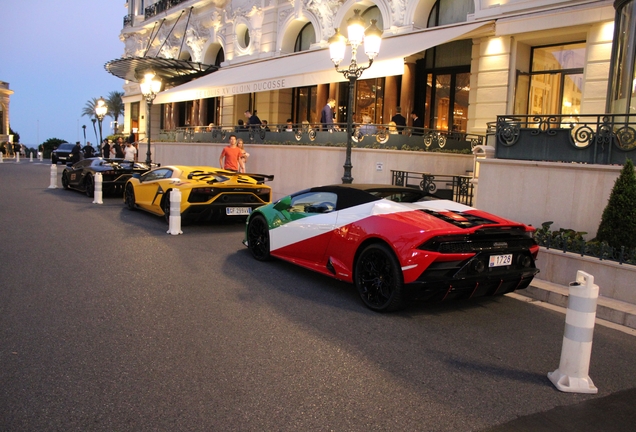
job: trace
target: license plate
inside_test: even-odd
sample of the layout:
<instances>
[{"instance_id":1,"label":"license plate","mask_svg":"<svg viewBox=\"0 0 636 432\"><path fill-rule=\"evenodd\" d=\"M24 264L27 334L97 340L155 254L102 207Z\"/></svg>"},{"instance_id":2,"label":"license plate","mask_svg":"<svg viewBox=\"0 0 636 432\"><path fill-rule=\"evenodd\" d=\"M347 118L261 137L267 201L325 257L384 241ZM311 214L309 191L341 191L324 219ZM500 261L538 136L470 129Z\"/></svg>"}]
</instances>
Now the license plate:
<instances>
[{"instance_id":1,"label":"license plate","mask_svg":"<svg viewBox=\"0 0 636 432\"><path fill-rule=\"evenodd\" d=\"M490 256L489 265L489 267L507 266L512 264L512 254L506 254L504 255L496 255Z\"/></svg>"},{"instance_id":2,"label":"license plate","mask_svg":"<svg viewBox=\"0 0 636 432\"><path fill-rule=\"evenodd\" d=\"M227 207L226 210L226 215L231 216L237 215L238 216L250 215L252 209L249 207Z\"/></svg>"}]
</instances>

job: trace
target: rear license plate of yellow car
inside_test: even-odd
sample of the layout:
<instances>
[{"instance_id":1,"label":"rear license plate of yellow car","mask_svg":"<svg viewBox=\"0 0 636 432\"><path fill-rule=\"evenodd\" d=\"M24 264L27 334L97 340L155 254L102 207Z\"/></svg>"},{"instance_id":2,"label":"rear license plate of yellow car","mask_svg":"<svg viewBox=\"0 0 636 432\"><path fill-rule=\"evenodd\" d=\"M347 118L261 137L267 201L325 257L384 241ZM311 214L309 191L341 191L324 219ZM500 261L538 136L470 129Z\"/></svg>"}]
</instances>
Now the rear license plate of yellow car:
<instances>
[{"instance_id":1,"label":"rear license plate of yellow car","mask_svg":"<svg viewBox=\"0 0 636 432\"><path fill-rule=\"evenodd\" d=\"M252 209L249 207L227 207L226 210L226 215L231 216L239 216L248 215L250 214Z\"/></svg>"},{"instance_id":2,"label":"rear license plate of yellow car","mask_svg":"<svg viewBox=\"0 0 636 432\"><path fill-rule=\"evenodd\" d=\"M490 256L489 263L489 267L507 266L512 264L512 254L506 254L504 255L496 255Z\"/></svg>"}]
</instances>

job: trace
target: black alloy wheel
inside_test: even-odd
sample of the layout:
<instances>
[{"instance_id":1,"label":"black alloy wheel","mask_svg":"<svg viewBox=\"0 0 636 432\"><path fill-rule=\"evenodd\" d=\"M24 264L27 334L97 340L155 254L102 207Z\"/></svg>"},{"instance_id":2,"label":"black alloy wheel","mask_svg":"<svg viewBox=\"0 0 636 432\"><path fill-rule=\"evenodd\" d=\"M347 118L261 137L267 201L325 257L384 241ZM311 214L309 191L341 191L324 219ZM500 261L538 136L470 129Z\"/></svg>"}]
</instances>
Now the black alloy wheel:
<instances>
[{"instance_id":1,"label":"black alloy wheel","mask_svg":"<svg viewBox=\"0 0 636 432\"><path fill-rule=\"evenodd\" d=\"M84 184L85 188L85 192L88 197L93 198L95 189L94 180L93 176L90 174L88 174L85 179Z\"/></svg>"},{"instance_id":2,"label":"black alloy wheel","mask_svg":"<svg viewBox=\"0 0 636 432\"><path fill-rule=\"evenodd\" d=\"M65 169L62 174L62 180L61 178L63 188L65 189L69 189L69 184L68 173Z\"/></svg>"},{"instance_id":3,"label":"black alloy wheel","mask_svg":"<svg viewBox=\"0 0 636 432\"><path fill-rule=\"evenodd\" d=\"M269 234L269 230L267 222L263 216L259 215L255 215L250 219L247 231L248 248L256 260L263 261L268 261L271 257L270 253Z\"/></svg>"},{"instance_id":4,"label":"black alloy wheel","mask_svg":"<svg viewBox=\"0 0 636 432\"><path fill-rule=\"evenodd\" d=\"M136 206L135 205L135 195L133 186L129 183L127 183L125 188L124 195L124 200L126 207L130 210L135 210Z\"/></svg>"},{"instance_id":5,"label":"black alloy wheel","mask_svg":"<svg viewBox=\"0 0 636 432\"><path fill-rule=\"evenodd\" d=\"M355 264L354 281L356 287L363 302L371 309L378 312L388 312L397 310L402 307L403 287L403 277L400 265L392 250L384 244L376 243L368 246L361 252Z\"/></svg>"}]
</instances>

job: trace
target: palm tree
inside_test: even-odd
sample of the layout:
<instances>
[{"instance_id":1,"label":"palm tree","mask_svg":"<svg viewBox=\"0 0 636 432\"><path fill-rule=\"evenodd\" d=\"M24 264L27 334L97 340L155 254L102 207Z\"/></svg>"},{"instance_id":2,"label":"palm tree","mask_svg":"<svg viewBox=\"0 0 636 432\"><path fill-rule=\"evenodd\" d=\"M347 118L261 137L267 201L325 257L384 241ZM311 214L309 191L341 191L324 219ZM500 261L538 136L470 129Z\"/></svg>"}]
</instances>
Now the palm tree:
<instances>
[{"instance_id":1,"label":"palm tree","mask_svg":"<svg viewBox=\"0 0 636 432\"><path fill-rule=\"evenodd\" d=\"M85 105L82 109L82 116L87 116L92 118L95 117L95 108L97 105L98 98L93 97L93 98L87 101Z\"/></svg>"},{"instance_id":2,"label":"palm tree","mask_svg":"<svg viewBox=\"0 0 636 432\"><path fill-rule=\"evenodd\" d=\"M115 133L119 133L117 129L119 115L120 116L124 114L124 104L122 100L124 93L117 91L111 91L106 98L106 102L108 109L107 115L114 119L115 127Z\"/></svg>"}]
</instances>

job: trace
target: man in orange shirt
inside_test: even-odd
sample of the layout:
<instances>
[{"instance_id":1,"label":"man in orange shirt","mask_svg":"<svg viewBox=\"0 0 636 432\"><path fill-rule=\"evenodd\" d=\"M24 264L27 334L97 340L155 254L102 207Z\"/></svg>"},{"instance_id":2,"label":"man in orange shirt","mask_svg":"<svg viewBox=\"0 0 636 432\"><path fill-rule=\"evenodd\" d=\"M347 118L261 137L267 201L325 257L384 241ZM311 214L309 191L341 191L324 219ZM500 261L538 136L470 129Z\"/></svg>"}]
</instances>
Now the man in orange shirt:
<instances>
[{"instance_id":1,"label":"man in orange shirt","mask_svg":"<svg viewBox=\"0 0 636 432\"><path fill-rule=\"evenodd\" d=\"M239 171L239 158L243 152L237 145L236 135L232 134L229 138L229 145L224 148L219 159L219 166L227 170L235 171Z\"/></svg>"}]
</instances>

